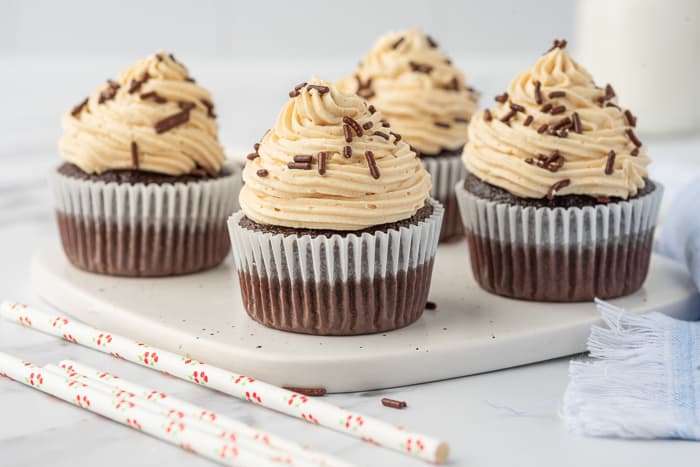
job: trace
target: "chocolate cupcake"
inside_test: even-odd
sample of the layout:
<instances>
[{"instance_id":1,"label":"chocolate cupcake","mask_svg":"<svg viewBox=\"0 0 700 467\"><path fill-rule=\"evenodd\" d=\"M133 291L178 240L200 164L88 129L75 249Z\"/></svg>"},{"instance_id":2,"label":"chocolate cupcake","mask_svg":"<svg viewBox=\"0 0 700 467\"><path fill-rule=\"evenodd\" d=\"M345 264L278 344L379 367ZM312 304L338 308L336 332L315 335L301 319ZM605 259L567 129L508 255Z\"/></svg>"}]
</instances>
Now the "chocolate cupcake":
<instances>
[{"instance_id":1,"label":"chocolate cupcake","mask_svg":"<svg viewBox=\"0 0 700 467\"><path fill-rule=\"evenodd\" d=\"M382 116L357 95L341 92L329 83L314 79L295 87L275 124L251 154L243 172L244 184L239 199L242 210L229 218L229 227L244 306L252 318L267 326L282 330L321 335L352 335L386 331L409 325L421 316L426 302L443 212L442 205L429 199L430 178L413 151L397 134L387 134L381 125Z\"/></svg>"},{"instance_id":2,"label":"chocolate cupcake","mask_svg":"<svg viewBox=\"0 0 700 467\"><path fill-rule=\"evenodd\" d=\"M513 298L546 301L586 301L595 298L613 298L636 292L644 282L648 269L656 220L663 188L647 178L648 157L634 130L636 119L630 111L620 107L612 86L597 87L588 72L571 59L565 48L567 41L555 41L554 45L533 67L515 78L505 93L496 97L496 107L475 114L469 129L469 140L462 155L469 175L456 188L468 240L472 269L477 282L487 291Z\"/></svg>"},{"instance_id":3,"label":"chocolate cupcake","mask_svg":"<svg viewBox=\"0 0 700 467\"><path fill-rule=\"evenodd\" d=\"M60 236L66 256L73 265L86 271L121 276L162 276L190 273L215 266L223 260L230 250L225 220L237 207L236 199L241 177L225 164L224 152L217 139L216 117L209 92L195 83L184 66L172 56L159 52L124 71L116 81L109 81L63 117L64 133L58 146L65 163L50 172L49 180L53 191Z\"/></svg>"},{"instance_id":4,"label":"chocolate cupcake","mask_svg":"<svg viewBox=\"0 0 700 467\"><path fill-rule=\"evenodd\" d=\"M367 100L383 113L388 122L382 122L384 132L395 131L401 134L420 157L426 170L432 175L431 197L441 202L446 207L441 234L441 241L461 237L463 230L454 192L455 183L464 177L464 168L459 156L467 139L467 126L478 105L478 94L466 85L464 76L439 49L434 40L415 29L402 32L388 34L380 38L353 75L339 82L341 89L354 92Z\"/></svg>"}]
</instances>

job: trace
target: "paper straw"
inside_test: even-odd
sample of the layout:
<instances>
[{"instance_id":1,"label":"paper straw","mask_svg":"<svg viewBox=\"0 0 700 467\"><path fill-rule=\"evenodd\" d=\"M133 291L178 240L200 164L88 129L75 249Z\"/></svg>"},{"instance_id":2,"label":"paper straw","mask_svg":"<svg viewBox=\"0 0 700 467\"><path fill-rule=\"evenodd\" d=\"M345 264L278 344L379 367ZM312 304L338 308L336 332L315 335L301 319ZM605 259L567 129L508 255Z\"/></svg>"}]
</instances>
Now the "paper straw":
<instances>
[{"instance_id":1,"label":"paper straw","mask_svg":"<svg viewBox=\"0 0 700 467\"><path fill-rule=\"evenodd\" d=\"M234 435L241 441L249 439L254 441L268 449L273 449L283 452L298 463L308 463L330 467L352 467L352 464L312 450L281 438L276 435L259 430L236 420L229 418L153 389L149 389L115 375L95 369L81 363L69 360L63 360L55 367L46 364L45 368L54 369L69 377L83 377L94 381L111 391L121 391L138 396L148 401L162 413L172 416L210 425L219 434L224 433L228 436Z\"/></svg>"},{"instance_id":2,"label":"paper straw","mask_svg":"<svg viewBox=\"0 0 700 467\"><path fill-rule=\"evenodd\" d=\"M285 459L275 462L269 461L256 454L248 452L229 440L206 435L182 421L173 420L145 409L137 405L96 389L88 385L56 374L10 355L0 352L0 373L18 382L51 395L89 411L98 414L134 429L145 433L191 452L225 465L253 467L262 465L272 467L280 465Z\"/></svg>"},{"instance_id":3,"label":"paper straw","mask_svg":"<svg viewBox=\"0 0 700 467\"><path fill-rule=\"evenodd\" d=\"M17 303L3 302L0 306L0 315L23 325L114 356L153 369L167 373L196 384L208 387L318 425L359 438L365 441L434 463L444 463L448 455L448 446L444 442L429 436L413 432L380 420L364 416L303 395L195 360L104 331L101 331L63 316L51 315Z\"/></svg>"}]
</instances>

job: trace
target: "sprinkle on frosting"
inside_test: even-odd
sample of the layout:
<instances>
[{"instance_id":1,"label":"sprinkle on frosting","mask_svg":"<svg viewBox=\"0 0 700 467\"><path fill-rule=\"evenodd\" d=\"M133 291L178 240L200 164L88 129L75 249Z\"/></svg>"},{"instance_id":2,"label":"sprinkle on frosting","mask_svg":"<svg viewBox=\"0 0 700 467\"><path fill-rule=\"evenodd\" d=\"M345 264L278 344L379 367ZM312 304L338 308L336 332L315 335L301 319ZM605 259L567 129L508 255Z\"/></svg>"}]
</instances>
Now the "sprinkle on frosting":
<instances>
[{"instance_id":1,"label":"sprinkle on frosting","mask_svg":"<svg viewBox=\"0 0 700 467\"><path fill-rule=\"evenodd\" d=\"M134 169L170 175L182 175L191 173L193 169L200 168L210 175L221 171L225 158L223 150L217 139L217 129L210 93L189 79L188 69L167 54L160 52L139 62L122 72L116 80L110 81L92 94L80 107L71 109L63 118L64 133L59 143L59 150L64 159L77 165L86 173L101 173L108 170ZM138 141L135 152L132 142Z\"/></svg>"},{"instance_id":2,"label":"sprinkle on frosting","mask_svg":"<svg viewBox=\"0 0 700 467\"><path fill-rule=\"evenodd\" d=\"M409 218L424 205L430 191L430 178L414 152L396 133L387 134L365 129L379 126L382 116L380 111L371 112L367 103L357 95L343 92L324 81L312 79L283 108L273 129L264 136L256 152L258 156L248 160L243 173L244 185L239 197L242 209L254 222L290 227L351 231Z\"/></svg>"},{"instance_id":3,"label":"sprinkle on frosting","mask_svg":"<svg viewBox=\"0 0 700 467\"><path fill-rule=\"evenodd\" d=\"M589 73L571 58L566 49L566 41L557 40L551 50L539 59L532 68L515 77L507 91L507 99L491 108L475 114L469 126L469 142L465 147L463 158L467 169L482 180L507 190L517 196L528 198L541 198L576 194L596 197L619 197L625 199L636 194L644 185L649 160L643 145L634 132L633 127L636 121L632 113L619 107L616 94L611 85L601 88L596 85ZM524 109L514 114L513 109Z\"/></svg>"},{"instance_id":4,"label":"sprinkle on frosting","mask_svg":"<svg viewBox=\"0 0 700 467\"><path fill-rule=\"evenodd\" d=\"M340 81L337 85L343 90L356 93L376 106L415 150L424 155L435 155L446 149L454 150L463 146L467 138L467 126L437 125L433 122L451 122L457 117L470 119L477 107L478 94L466 85L464 75L453 66L447 57L437 49L437 45L433 39L416 30L387 34L379 39L354 74Z\"/></svg>"}]
</instances>

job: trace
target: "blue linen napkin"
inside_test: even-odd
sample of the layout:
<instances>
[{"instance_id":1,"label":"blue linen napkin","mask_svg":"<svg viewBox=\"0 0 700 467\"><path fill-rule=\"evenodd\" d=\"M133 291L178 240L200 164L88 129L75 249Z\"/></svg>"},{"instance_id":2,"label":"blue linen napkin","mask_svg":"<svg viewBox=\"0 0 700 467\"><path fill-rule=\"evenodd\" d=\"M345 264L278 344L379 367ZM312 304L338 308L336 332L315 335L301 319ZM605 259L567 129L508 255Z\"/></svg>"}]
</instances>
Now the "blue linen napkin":
<instances>
[{"instance_id":1,"label":"blue linen napkin","mask_svg":"<svg viewBox=\"0 0 700 467\"><path fill-rule=\"evenodd\" d=\"M570 380L563 399L561 411L568 428L573 432L593 436L633 438L674 438L700 441L700 322L679 321L656 312L634 315L601 300L596 300L597 307L602 316L605 326L593 326L587 345L592 360L572 360L569 371ZM687 264L696 285L700 288L700 179L682 190L671 206L664 220L661 234L656 251Z\"/></svg>"}]
</instances>

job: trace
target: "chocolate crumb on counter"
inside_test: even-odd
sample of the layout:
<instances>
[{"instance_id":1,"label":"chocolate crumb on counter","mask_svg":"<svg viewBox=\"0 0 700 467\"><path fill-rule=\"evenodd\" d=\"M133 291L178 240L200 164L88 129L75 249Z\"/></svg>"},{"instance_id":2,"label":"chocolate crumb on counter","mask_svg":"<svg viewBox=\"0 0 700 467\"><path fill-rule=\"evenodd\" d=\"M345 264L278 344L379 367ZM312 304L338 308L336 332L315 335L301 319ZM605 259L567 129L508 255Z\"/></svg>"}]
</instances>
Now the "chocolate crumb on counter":
<instances>
[{"instance_id":1,"label":"chocolate crumb on counter","mask_svg":"<svg viewBox=\"0 0 700 467\"><path fill-rule=\"evenodd\" d=\"M78 104L72 108L70 113L72 117L77 117L87 105L88 103L88 98L86 98Z\"/></svg>"},{"instance_id":2,"label":"chocolate crumb on counter","mask_svg":"<svg viewBox=\"0 0 700 467\"><path fill-rule=\"evenodd\" d=\"M161 134L189 121L190 113L190 108L185 108L179 112L163 119L155 123L155 130L157 134Z\"/></svg>"},{"instance_id":3,"label":"chocolate crumb on counter","mask_svg":"<svg viewBox=\"0 0 700 467\"><path fill-rule=\"evenodd\" d=\"M257 176L261 177L265 177L269 174L268 170L264 169L258 169L256 172Z\"/></svg>"},{"instance_id":4,"label":"chocolate crumb on counter","mask_svg":"<svg viewBox=\"0 0 700 467\"><path fill-rule=\"evenodd\" d=\"M610 150L608 154L604 173L607 175L611 175L614 171L614 166L615 162L616 154L614 150Z\"/></svg>"},{"instance_id":5,"label":"chocolate crumb on counter","mask_svg":"<svg viewBox=\"0 0 700 467\"><path fill-rule=\"evenodd\" d=\"M407 403L404 401L400 401L392 399L386 398L382 398L381 401L382 405L391 408L398 409L402 409L407 407Z\"/></svg>"},{"instance_id":6,"label":"chocolate crumb on counter","mask_svg":"<svg viewBox=\"0 0 700 467\"><path fill-rule=\"evenodd\" d=\"M365 151L365 155L371 176L375 179L380 179L380 173L378 167L374 158L374 153L370 150Z\"/></svg>"},{"instance_id":7,"label":"chocolate crumb on counter","mask_svg":"<svg viewBox=\"0 0 700 467\"><path fill-rule=\"evenodd\" d=\"M502 104L506 102L508 99L508 93L506 92L502 93L504 94L496 95L494 98L495 101Z\"/></svg>"},{"instance_id":8,"label":"chocolate crumb on counter","mask_svg":"<svg viewBox=\"0 0 700 467\"><path fill-rule=\"evenodd\" d=\"M642 143L631 128L629 128L625 130L625 132L629 138L636 147L641 147Z\"/></svg>"},{"instance_id":9,"label":"chocolate crumb on counter","mask_svg":"<svg viewBox=\"0 0 700 467\"><path fill-rule=\"evenodd\" d=\"M289 391L295 392L306 396L315 397L320 397L326 395L327 391L324 387L297 387L283 386L283 388Z\"/></svg>"},{"instance_id":10,"label":"chocolate crumb on counter","mask_svg":"<svg viewBox=\"0 0 700 467\"><path fill-rule=\"evenodd\" d=\"M428 310L433 310L437 309L437 305L436 303L431 301L427 301L425 305L425 309Z\"/></svg>"},{"instance_id":11,"label":"chocolate crumb on counter","mask_svg":"<svg viewBox=\"0 0 700 467\"><path fill-rule=\"evenodd\" d=\"M352 157L352 148L349 146L345 146L343 149L343 155L345 158L349 158Z\"/></svg>"},{"instance_id":12,"label":"chocolate crumb on counter","mask_svg":"<svg viewBox=\"0 0 700 467\"><path fill-rule=\"evenodd\" d=\"M144 93L140 95L141 100L153 99L156 103L160 103L160 104L168 102L166 98L160 95L155 91L149 91L151 92Z\"/></svg>"},{"instance_id":13,"label":"chocolate crumb on counter","mask_svg":"<svg viewBox=\"0 0 700 467\"><path fill-rule=\"evenodd\" d=\"M318 171L319 175L325 175L326 171L326 165L327 153L325 152L319 152L318 155Z\"/></svg>"},{"instance_id":14,"label":"chocolate crumb on counter","mask_svg":"<svg viewBox=\"0 0 700 467\"><path fill-rule=\"evenodd\" d=\"M352 118L348 116L344 116L342 120L345 124L351 127L355 132L358 137L364 136L363 135L363 130L361 126L357 121Z\"/></svg>"},{"instance_id":15,"label":"chocolate crumb on counter","mask_svg":"<svg viewBox=\"0 0 700 467\"><path fill-rule=\"evenodd\" d=\"M570 185L570 179L563 179L553 184L549 189L546 196L549 201L553 200L554 196L555 193L563 188L564 188Z\"/></svg>"},{"instance_id":16,"label":"chocolate crumb on counter","mask_svg":"<svg viewBox=\"0 0 700 467\"><path fill-rule=\"evenodd\" d=\"M537 105L541 105L543 100L542 98L541 89L541 83L539 80L535 80L537 81L534 81L534 93L535 101Z\"/></svg>"},{"instance_id":17,"label":"chocolate crumb on counter","mask_svg":"<svg viewBox=\"0 0 700 467\"><path fill-rule=\"evenodd\" d=\"M138 146L136 142L132 140L131 145L131 150L132 166L135 170L139 168L139 161Z\"/></svg>"}]
</instances>

